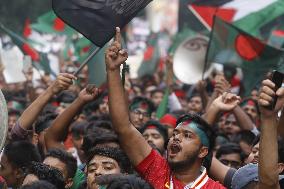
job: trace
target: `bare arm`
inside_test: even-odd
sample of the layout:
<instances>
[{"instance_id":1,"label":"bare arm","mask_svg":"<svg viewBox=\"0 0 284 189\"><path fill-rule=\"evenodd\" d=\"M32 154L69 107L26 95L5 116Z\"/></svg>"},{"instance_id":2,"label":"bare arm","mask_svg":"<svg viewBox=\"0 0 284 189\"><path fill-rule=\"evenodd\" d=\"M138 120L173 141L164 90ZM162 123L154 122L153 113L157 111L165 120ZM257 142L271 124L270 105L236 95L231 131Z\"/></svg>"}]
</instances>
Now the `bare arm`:
<instances>
[{"instance_id":1,"label":"bare arm","mask_svg":"<svg viewBox=\"0 0 284 189\"><path fill-rule=\"evenodd\" d=\"M259 165L259 189L275 189L280 188L278 179L279 175L278 170L278 152L277 129L277 110L269 110L263 107L268 105L272 102L273 98L276 94L273 90L274 86L275 86L273 82L269 80L264 80L262 84L261 92L259 96L259 103L261 114L261 134L260 138ZM280 89L277 93L279 94Z\"/></svg>"},{"instance_id":2,"label":"bare arm","mask_svg":"<svg viewBox=\"0 0 284 189\"><path fill-rule=\"evenodd\" d=\"M116 33L116 38L114 42L106 51L106 62L107 76L107 80L109 91L109 103L110 113L114 129L117 133L119 137L120 144L123 149L126 153L134 165L135 167L150 154L151 148L136 128L130 123L129 118L127 103L125 99L124 91L121 80L120 75L120 65L126 61L128 55L125 50L121 50L120 35L120 31L118 27Z\"/></svg>"},{"instance_id":3,"label":"bare arm","mask_svg":"<svg viewBox=\"0 0 284 189\"><path fill-rule=\"evenodd\" d=\"M19 119L19 123L22 128L26 130L30 128L44 107L52 97L54 95L58 93L62 90L67 89L72 83L72 79L76 79L74 78L76 77L71 74L63 73L59 75L57 79L51 86L47 88L47 90L36 99L22 114Z\"/></svg>"},{"instance_id":4,"label":"bare arm","mask_svg":"<svg viewBox=\"0 0 284 189\"><path fill-rule=\"evenodd\" d=\"M237 106L233 111L234 114L240 127L244 130L248 130L250 131L254 129L254 124L250 118L244 111L240 106Z\"/></svg>"}]
</instances>

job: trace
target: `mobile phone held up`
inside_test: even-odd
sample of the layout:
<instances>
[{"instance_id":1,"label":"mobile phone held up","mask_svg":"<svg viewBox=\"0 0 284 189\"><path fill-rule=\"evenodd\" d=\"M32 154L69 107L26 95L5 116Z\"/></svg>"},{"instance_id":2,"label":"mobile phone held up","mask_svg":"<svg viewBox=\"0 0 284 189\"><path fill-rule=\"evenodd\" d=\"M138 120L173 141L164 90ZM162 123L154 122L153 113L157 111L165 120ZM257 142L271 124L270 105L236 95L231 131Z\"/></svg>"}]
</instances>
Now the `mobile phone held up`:
<instances>
[{"instance_id":1,"label":"mobile phone held up","mask_svg":"<svg viewBox=\"0 0 284 189\"><path fill-rule=\"evenodd\" d=\"M271 80L275 85L274 91L276 92L282 85L282 83L284 78L284 74L275 70L272 73L272 78ZM266 107L270 110L274 110L277 100L278 97L275 94L275 96L272 103L268 106Z\"/></svg>"}]
</instances>

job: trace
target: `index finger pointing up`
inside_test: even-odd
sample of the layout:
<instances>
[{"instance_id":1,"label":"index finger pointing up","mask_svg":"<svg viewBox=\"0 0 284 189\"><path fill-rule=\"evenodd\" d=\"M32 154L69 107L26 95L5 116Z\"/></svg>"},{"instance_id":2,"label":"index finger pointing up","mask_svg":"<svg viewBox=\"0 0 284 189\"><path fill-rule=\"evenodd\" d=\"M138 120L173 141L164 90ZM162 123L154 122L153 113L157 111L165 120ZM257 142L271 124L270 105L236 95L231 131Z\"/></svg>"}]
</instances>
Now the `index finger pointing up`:
<instances>
[{"instance_id":1,"label":"index finger pointing up","mask_svg":"<svg viewBox=\"0 0 284 189\"><path fill-rule=\"evenodd\" d=\"M115 38L114 40L119 43L121 43L121 37L120 28L118 27L116 27L116 31Z\"/></svg>"}]
</instances>

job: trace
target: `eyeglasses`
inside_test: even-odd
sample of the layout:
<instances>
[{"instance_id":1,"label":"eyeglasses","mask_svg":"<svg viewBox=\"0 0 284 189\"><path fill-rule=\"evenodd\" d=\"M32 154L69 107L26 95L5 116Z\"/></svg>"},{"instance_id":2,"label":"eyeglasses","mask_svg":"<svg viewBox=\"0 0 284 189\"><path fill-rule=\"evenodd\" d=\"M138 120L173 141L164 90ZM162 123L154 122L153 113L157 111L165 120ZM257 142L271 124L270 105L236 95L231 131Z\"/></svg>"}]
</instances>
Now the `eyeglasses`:
<instances>
[{"instance_id":1,"label":"eyeglasses","mask_svg":"<svg viewBox=\"0 0 284 189\"><path fill-rule=\"evenodd\" d=\"M136 109L131 112L138 116L142 116L141 115L144 117L150 117L149 113L140 111L139 109Z\"/></svg>"}]
</instances>

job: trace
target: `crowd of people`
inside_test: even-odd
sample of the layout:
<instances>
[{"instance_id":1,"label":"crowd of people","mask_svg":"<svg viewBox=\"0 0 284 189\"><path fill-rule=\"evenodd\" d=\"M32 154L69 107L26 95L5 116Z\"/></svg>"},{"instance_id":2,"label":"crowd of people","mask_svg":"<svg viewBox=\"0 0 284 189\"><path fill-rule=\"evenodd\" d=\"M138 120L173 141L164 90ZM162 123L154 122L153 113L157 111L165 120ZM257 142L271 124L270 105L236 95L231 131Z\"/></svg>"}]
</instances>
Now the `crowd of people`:
<instances>
[{"instance_id":1,"label":"crowd of people","mask_svg":"<svg viewBox=\"0 0 284 189\"><path fill-rule=\"evenodd\" d=\"M174 78L172 56L166 59L166 72L146 76L137 80L130 79L127 75L124 86L121 77L121 66L128 58L127 50L122 49L120 29L116 27L116 37L105 53L107 83L99 88L70 73L60 73L53 82L46 75L35 87L32 82L32 73L27 78L27 82L19 85L2 84L2 91L6 99L9 113L8 122L8 133L5 145L2 151L0 164L1 188L24 189L158 189L257 189L276 189L284 188L284 114L282 110L284 103L284 87L274 91L275 85L269 78L263 81L260 88L252 90L250 96L242 99L232 89L236 74L227 75L218 71L208 78L190 86L182 84ZM163 114L157 111L164 100L167 100L167 107ZM274 109L267 108L278 96L276 105Z\"/></svg>"}]
</instances>

